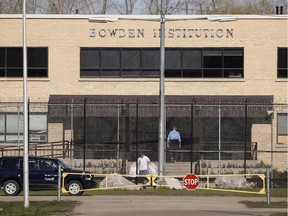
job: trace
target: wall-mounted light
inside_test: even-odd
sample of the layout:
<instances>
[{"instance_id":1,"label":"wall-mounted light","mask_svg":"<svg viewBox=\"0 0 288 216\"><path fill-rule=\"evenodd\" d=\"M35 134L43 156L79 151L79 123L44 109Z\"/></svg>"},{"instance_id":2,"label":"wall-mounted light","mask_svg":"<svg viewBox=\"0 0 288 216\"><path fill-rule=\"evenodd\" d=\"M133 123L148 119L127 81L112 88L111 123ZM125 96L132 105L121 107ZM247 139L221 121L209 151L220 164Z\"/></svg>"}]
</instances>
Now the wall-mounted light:
<instances>
[{"instance_id":1,"label":"wall-mounted light","mask_svg":"<svg viewBox=\"0 0 288 216\"><path fill-rule=\"evenodd\" d=\"M272 110L268 110L266 111L268 116L270 116L275 112Z\"/></svg>"}]
</instances>

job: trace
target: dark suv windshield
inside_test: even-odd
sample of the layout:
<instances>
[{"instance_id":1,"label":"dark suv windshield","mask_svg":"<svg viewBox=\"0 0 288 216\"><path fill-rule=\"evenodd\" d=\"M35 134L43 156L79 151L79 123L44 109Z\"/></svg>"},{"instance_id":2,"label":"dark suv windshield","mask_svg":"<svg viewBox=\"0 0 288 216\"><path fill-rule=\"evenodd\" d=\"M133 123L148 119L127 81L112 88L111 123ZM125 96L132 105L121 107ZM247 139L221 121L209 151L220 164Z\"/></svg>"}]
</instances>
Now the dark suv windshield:
<instances>
[{"instance_id":1,"label":"dark suv windshield","mask_svg":"<svg viewBox=\"0 0 288 216\"><path fill-rule=\"evenodd\" d=\"M63 161L59 160L59 162L61 166L62 169L69 169L69 168Z\"/></svg>"}]
</instances>

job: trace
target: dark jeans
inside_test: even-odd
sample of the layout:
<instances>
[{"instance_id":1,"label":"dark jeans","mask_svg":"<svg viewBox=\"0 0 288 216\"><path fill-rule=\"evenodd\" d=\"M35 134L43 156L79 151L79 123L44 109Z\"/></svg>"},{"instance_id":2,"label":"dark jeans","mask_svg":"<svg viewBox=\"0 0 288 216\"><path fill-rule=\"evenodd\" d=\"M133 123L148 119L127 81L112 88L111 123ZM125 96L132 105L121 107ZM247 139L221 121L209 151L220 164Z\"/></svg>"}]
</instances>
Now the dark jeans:
<instances>
[{"instance_id":1,"label":"dark jeans","mask_svg":"<svg viewBox=\"0 0 288 216\"><path fill-rule=\"evenodd\" d=\"M170 140L169 142L169 146L168 150L172 151L168 153L168 156L167 161L169 162L173 162L180 161L181 157L180 158L180 153L178 152L173 151L176 150L180 150L179 145L179 141L177 140Z\"/></svg>"},{"instance_id":2,"label":"dark jeans","mask_svg":"<svg viewBox=\"0 0 288 216\"><path fill-rule=\"evenodd\" d=\"M139 170L139 175L147 175L148 174L148 170ZM142 181L144 185L145 184L147 183L147 178L145 177L141 178L143 177L140 178L144 180Z\"/></svg>"}]
</instances>

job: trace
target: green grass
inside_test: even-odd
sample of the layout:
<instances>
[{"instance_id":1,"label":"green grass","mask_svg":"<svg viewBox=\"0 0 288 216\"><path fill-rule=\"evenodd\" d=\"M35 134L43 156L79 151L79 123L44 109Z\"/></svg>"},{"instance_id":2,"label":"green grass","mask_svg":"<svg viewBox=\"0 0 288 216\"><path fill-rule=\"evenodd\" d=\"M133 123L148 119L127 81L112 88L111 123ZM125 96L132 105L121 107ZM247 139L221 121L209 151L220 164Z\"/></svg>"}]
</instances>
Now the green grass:
<instances>
[{"instance_id":1,"label":"green grass","mask_svg":"<svg viewBox=\"0 0 288 216\"><path fill-rule=\"evenodd\" d=\"M50 215L55 215L63 213L71 212L79 203L76 201L60 201L62 202L54 201L33 201L29 202L29 208L25 208L22 201L15 201L11 202L0 202L0 216L34 216L39 215L43 216Z\"/></svg>"},{"instance_id":2,"label":"green grass","mask_svg":"<svg viewBox=\"0 0 288 216\"><path fill-rule=\"evenodd\" d=\"M162 188L155 189L151 188L147 188L146 190L131 191L127 190L102 190L88 191L83 194L84 195L137 195L158 196L230 196L251 197L266 197L266 195L260 194L251 194L247 193L231 192L220 191L206 190L199 190L201 189L190 191L185 189L181 190L169 189L164 187ZM287 197L287 189L271 189L271 197Z\"/></svg>"},{"instance_id":3,"label":"green grass","mask_svg":"<svg viewBox=\"0 0 288 216\"><path fill-rule=\"evenodd\" d=\"M240 201L240 203L244 204L249 208L274 208L287 209L288 205L287 207L287 202L282 201L280 202L270 202L270 204L267 204L267 202L262 202L246 201ZM286 212L276 213L269 215L272 216L287 216L287 210L286 211Z\"/></svg>"}]
</instances>

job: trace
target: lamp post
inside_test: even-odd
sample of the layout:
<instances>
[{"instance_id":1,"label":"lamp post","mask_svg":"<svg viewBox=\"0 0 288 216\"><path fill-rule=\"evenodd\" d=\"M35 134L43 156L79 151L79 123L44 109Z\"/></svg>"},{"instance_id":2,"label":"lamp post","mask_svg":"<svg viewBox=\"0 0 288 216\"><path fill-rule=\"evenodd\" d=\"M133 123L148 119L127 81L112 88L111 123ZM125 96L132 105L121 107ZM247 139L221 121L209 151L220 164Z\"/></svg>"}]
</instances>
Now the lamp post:
<instances>
[{"instance_id":1,"label":"lamp post","mask_svg":"<svg viewBox=\"0 0 288 216\"><path fill-rule=\"evenodd\" d=\"M27 56L26 35L26 0L23 0L23 111L24 121L23 142L24 140L23 146L24 144L23 151L23 181L24 203L24 207L27 208L29 207L29 158L28 154L29 156L28 138L29 140L28 133L28 108L27 87Z\"/></svg>"},{"instance_id":2,"label":"lamp post","mask_svg":"<svg viewBox=\"0 0 288 216\"><path fill-rule=\"evenodd\" d=\"M158 175L161 176L164 174L164 156L165 148L164 149L165 142L164 144L165 137L165 106L165 81L164 83L165 75L165 10L165 4L163 0L161 0L161 8L160 29L160 75L159 92L160 102L159 107L160 111L159 122L159 128L158 153Z\"/></svg>"}]
</instances>

